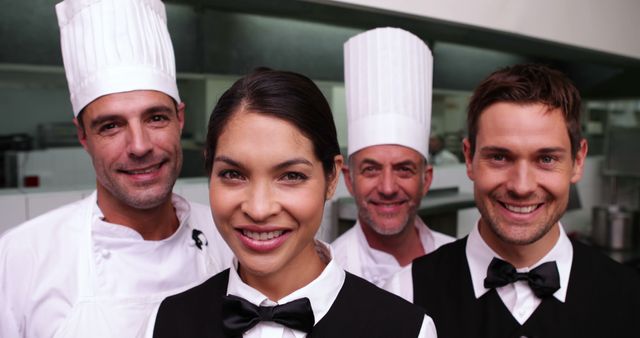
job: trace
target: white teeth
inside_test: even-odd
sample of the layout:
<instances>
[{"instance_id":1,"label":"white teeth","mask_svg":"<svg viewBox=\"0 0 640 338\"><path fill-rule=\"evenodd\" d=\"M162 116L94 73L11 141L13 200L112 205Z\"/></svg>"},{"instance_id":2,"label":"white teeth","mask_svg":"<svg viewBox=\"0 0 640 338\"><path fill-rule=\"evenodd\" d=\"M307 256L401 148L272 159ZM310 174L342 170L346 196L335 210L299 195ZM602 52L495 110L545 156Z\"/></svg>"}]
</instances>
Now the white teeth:
<instances>
[{"instance_id":1,"label":"white teeth","mask_svg":"<svg viewBox=\"0 0 640 338\"><path fill-rule=\"evenodd\" d=\"M507 209L513 212L518 213L525 214L533 212L537 207L537 205L526 206L522 207L514 206L506 204L504 204Z\"/></svg>"},{"instance_id":2,"label":"white teeth","mask_svg":"<svg viewBox=\"0 0 640 338\"><path fill-rule=\"evenodd\" d=\"M243 235L244 235L254 240L264 241L272 239L281 236L284 231L281 230L268 232L255 232L251 231L243 230Z\"/></svg>"},{"instance_id":3,"label":"white teeth","mask_svg":"<svg viewBox=\"0 0 640 338\"><path fill-rule=\"evenodd\" d=\"M149 173L153 170L151 169L147 169L145 170L139 170L133 171L129 171L130 174L144 174Z\"/></svg>"},{"instance_id":4,"label":"white teeth","mask_svg":"<svg viewBox=\"0 0 640 338\"><path fill-rule=\"evenodd\" d=\"M126 172L133 175L145 174L150 173L157 169L160 166L158 165L159 166L154 166L146 169L136 170L130 170Z\"/></svg>"}]
</instances>

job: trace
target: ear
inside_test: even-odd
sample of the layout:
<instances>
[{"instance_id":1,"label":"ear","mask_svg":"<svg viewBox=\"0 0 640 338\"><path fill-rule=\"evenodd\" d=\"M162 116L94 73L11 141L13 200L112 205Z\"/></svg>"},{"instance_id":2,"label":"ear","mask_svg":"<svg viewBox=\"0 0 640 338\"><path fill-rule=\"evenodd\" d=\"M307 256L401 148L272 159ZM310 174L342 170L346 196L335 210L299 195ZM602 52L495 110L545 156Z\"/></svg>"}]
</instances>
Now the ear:
<instances>
[{"instance_id":1,"label":"ear","mask_svg":"<svg viewBox=\"0 0 640 338\"><path fill-rule=\"evenodd\" d=\"M84 149L87 150L87 137L86 132L78 119L74 117L73 122L76 128L76 132L78 140Z\"/></svg>"},{"instance_id":2,"label":"ear","mask_svg":"<svg viewBox=\"0 0 640 338\"><path fill-rule=\"evenodd\" d=\"M429 164L425 164L424 176L424 180L422 196L424 197L427 193L430 188L432 182L433 176L433 166Z\"/></svg>"},{"instance_id":3,"label":"ear","mask_svg":"<svg viewBox=\"0 0 640 338\"><path fill-rule=\"evenodd\" d=\"M466 169L468 177L473 181L474 179L472 162L473 160L471 147L470 142L468 138L464 138L462 143L463 147L463 152L465 160Z\"/></svg>"},{"instance_id":4,"label":"ear","mask_svg":"<svg viewBox=\"0 0 640 338\"><path fill-rule=\"evenodd\" d=\"M353 186L352 177L350 173L350 166L349 168L350 163L355 162L352 160L347 160L347 162L343 164L342 168L343 178L345 182L345 184L349 192L353 197L354 195L354 191Z\"/></svg>"},{"instance_id":5,"label":"ear","mask_svg":"<svg viewBox=\"0 0 640 338\"><path fill-rule=\"evenodd\" d=\"M334 194L338 184L340 175L341 168L343 168L344 160L342 155L336 155L334 158L334 175L331 177L326 190L325 200L328 200L332 198Z\"/></svg>"},{"instance_id":6,"label":"ear","mask_svg":"<svg viewBox=\"0 0 640 338\"><path fill-rule=\"evenodd\" d=\"M577 152L574 161L573 166L573 170L571 179L571 183L577 183L581 179L583 172L584 164L588 150L588 144L586 139L582 139L580 142L580 147Z\"/></svg>"},{"instance_id":7,"label":"ear","mask_svg":"<svg viewBox=\"0 0 640 338\"><path fill-rule=\"evenodd\" d=\"M177 116L180 126L180 130L182 131L184 127L184 117L186 105L184 102L180 102L177 106Z\"/></svg>"}]
</instances>

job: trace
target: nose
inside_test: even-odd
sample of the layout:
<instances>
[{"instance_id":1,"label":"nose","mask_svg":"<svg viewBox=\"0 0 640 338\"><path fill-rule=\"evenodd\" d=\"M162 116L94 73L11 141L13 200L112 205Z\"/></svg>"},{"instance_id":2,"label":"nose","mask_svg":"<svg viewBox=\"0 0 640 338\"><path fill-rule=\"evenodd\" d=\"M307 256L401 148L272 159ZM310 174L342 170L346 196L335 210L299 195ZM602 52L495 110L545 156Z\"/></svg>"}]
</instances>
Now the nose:
<instances>
[{"instance_id":1,"label":"nose","mask_svg":"<svg viewBox=\"0 0 640 338\"><path fill-rule=\"evenodd\" d=\"M265 222L272 216L277 214L281 209L281 205L277 199L276 193L269 183L265 182L257 182L249 189L247 189L247 195L244 201L241 205L242 212L250 218L254 222L258 223Z\"/></svg>"},{"instance_id":2,"label":"nose","mask_svg":"<svg viewBox=\"0 0 640 338\"><path fill-rule=\"evenodd\" d=\"M378 184L378 190L380 194L387 196L392 196L398 192L398 186L396 180L397 179L393 172L392 168L384 168Z\"/></svg>"},{"instance_id":3,"label":"nose","mask_svg":"<svg viewBox=\"0 0 640 338\"><path fill-rule=\"evenodd\" d=\"M508 179L507 186L508 191L515 196L526 197L534 193L536 189L537 185L535 169L525 161L517 162L511 171Z\"/></svg>"},{"instance_id":4,"label":"nose","mask_svg":"<svg viewBox=\"0 0 640 338\"><path fill-rule=\"evenodd\" d=\"M148 131L141 125L137 123L129 123L129 138L128 143L129 155L132 157L140 158L145 156L152 151L153 147L152 143L151 138Z\"/></svg>"}]
</instances>

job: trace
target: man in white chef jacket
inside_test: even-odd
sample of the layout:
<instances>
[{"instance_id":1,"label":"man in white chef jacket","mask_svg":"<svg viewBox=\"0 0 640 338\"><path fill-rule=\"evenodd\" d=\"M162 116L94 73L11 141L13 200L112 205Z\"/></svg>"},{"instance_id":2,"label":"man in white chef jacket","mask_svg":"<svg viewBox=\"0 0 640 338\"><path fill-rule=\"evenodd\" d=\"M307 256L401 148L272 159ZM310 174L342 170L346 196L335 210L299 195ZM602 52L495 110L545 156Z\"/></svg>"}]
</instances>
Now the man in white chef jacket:
<instances>
[{"instance_id":1,"label":"man in white chef jacket","mask_svg":"<svg viewBox=\"0 0 640 338\"><path fill-rule=\"evenodd\" d=\"M97 179L97 190L86 199L57 209L25 223L6 233L0 240L0 337L132 337L138 334L150 312L165 297L200 282L228 266L232 254L216 230L208 207L191 203L171 192L182 165L180 138L184 122L184 104L180 100L176 84L174 55L166 24L165 7L159 0L66 0L55 6L61 33L62 52L79 140L92 159Z\"/></svg>"},{"instance_id":2,"label":"man in white chef jacket","mask_svg":"<svg viewBox=\"0 0 640 338\"><path fill-rule=\"evenodd\" d=\"M454 239L449 236L430 230L417 215L421 200L427 194L432 178L432 167L428 163L428 143L430 128L433 58L427 45L415 35L397 28L378 28L360 34L348 40L344 45L345 67L345 85L347 104L348 130L348 163L343 169L346 186L355 199L358 211L357 224L333 242L335 259L344 269L381 287L389 277L416 258L432 251Z\"/></svg>"}]
</instances>

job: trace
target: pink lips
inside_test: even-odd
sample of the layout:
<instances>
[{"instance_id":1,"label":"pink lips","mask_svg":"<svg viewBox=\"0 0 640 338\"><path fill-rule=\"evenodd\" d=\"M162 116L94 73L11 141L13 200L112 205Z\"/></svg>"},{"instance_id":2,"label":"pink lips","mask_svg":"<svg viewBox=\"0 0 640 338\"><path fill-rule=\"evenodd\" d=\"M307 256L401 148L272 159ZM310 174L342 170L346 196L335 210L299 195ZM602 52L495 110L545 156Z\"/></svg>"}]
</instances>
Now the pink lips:
<instances>
[{"instance_id":1,"label":"pink lips","mask_svg":"<svg viewBox=\"0 0 640 338\"><path fill-rule=\"evenodd\" d=\"M292 231L284 231L280 230L282 233L269 239L262 239L264 238L257 239L260 235L264 237L268 233L273 233L274 231L259 230L257 231L251 231L252 235L251 237L247 235L243 229L237 229L236 233L241 242L249 249L258 252L268 252L276 249L283 245L286 240L290 235Z\"/></svg>"},{"instance_id":2,"label":"pink lips","mask_svg":"<svg viewBox=\"0 0 640 338\"><path fill-rule=\"evenodd\" d=\"M125 175L130 179L137 182L141 182L150 181L155 179L160 176L160 172L165 162L161 162L154 165L141 168L123 169L119 169L119 172Z\"/></svg>"},{"instance_id":3,"label":"pink lips","mask_svg":"<svg viewBox=\"0 0 640 338\"><path fill-rule=\"evenodd\" d=\"M394 202L377 202L371 201L370 204L377 210L382 213L393 213L400 212L405 204L404 201Z\"/></svg>"}]
</instances>

